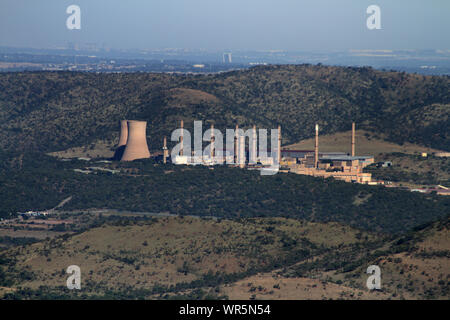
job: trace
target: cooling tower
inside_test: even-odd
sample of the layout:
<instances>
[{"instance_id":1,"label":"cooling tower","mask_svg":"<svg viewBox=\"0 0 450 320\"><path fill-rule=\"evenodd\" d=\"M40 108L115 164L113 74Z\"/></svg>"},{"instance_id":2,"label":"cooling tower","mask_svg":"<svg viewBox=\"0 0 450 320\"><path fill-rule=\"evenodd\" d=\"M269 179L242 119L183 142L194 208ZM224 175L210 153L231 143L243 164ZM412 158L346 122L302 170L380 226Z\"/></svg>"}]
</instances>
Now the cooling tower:
<instances>
[{"instance_id":1,"label":"cooling tower","mask_svg":"<svg viewBox=\"0 0 450 320\"><path fill-rule=\"evenodd\" d=\"M127 120L121 120L120 123L120 136L119 140L118 147L126 145L128 136L128 129Z\"/></svg>"},{"instance_id":2,"label":"cooling tower","mask_svg":"<svg viewBox=\"0 0 450 320\"><path fill-rule=\"evenodd\" d=\"M114 160L119 160L122 158L125 148L127 141L128 135L128 131L127 120L121 120L120 123L120 135L118 144L114 154Z\"/></svg>"},{"instance_id":3,"label":"cooling tower","mask_svg":"<svg viewBox=\"0 0 450 320\"><path fill-rule=\"evenodd\" d=\"M146 121L128 120L128 136L125 150L123 155L120 161L130 161L138 159L149 158L150 154L148 148L146 138Z\"/></svg>"}]
</instances>

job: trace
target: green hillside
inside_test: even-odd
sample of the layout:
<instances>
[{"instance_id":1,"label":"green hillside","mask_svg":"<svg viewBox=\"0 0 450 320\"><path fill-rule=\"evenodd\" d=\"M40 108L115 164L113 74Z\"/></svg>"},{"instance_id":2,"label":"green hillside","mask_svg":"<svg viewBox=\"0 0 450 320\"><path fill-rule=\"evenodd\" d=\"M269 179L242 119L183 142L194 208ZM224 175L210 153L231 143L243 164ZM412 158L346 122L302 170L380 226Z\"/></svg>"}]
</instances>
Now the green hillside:
<instances>
[{"instance_id":1,"label":"green hillside","mask_svg":"<svg viewBox=\"0 0 450 320\"><path fill-rule=\"evenodd\" d=\"M293 143L312 136L314 123L319 122L322 134L348 130L353 120L358 122L358 128L383 133L388 139L397 143L412 142L439 149L449 150L450 77L435 77L393 72L382 72L367 68L339 67L304 65L285 65L260 67L212 75L184 75L143 73L109 74L56 72L22 73L0 73L0 147L4 149L54 151L64 150L71 147L84 146L101 139L116 140L118 135L118 120L126 118L148 120L149 145L153 149L159 149L164 135L170 136L180 119L184 119L187 127L191 127L194 120L202 120L206 126L213 122L218 129L233 128L236 123L245 128L255 124L261 128L274 128L280 123L283 127L283 144Z\"/></svg>"}]
</instances>

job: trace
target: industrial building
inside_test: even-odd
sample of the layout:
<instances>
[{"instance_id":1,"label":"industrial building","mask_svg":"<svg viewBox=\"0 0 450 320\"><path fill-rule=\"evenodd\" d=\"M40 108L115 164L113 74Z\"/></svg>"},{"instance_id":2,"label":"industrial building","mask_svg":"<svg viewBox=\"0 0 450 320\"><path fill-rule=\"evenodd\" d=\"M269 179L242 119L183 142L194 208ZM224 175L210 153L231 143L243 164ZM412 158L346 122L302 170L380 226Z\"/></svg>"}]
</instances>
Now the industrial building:
<instances>
[{"instance_id":1,"label":"industrial building","mask_svg":"<svg viewBox=\"0 0 450 320\"><path fill-rule=\"evenodd\" d=\"M252 134L249 138L247 150L245 140L246 136L241 133L236 125L234 140L232 150L217 150L215 146L215 136L211 133L209 155L195 155L193 150L186 155L183 143L183 132L179 138L181 148L178 155L170 161L175 164L194 165L200 164L205 165L227 164L249 169L262 168L279 164L283 172L288 172L326 178L331 177L349 182L369 184L377 184L371 180L371 174L363 172L364 167L374 163L374 157L370 155L356 156L355 123L352 123L351 154L340 152L319 152L319 125L315 125L315 150L281 150L281 126L278 126L278 140L275 152L267 152L270 156L262 158L259 154L257 144L256 125L252 129ZM121 131L115 158L121 161L130 161L150 157L146 139L146 121L122 120L120 124ZM162 152L162 162L167 164L169 155L166 136L164 138ZM184 129L184 123L181 119L180 128ZM119 157L121 147L123 154ZM212 133L215 125L211 125Z\"/></svg>"},{"instance_id":2,"label":"industrial building","mask_svg":"<svg viewBox=\"0 0 450 320\"><path fill-rule=\"evenodd\" d=\"M319 127L316 123L315 130L315 150L282 150L281 166L288 168L289 172L326 178L331 177L348 182L352 182L368 184L372 184L371 173L363 173L363 168L374 163L374 157L370 155L366 156L355 156L355 149L356 145L355 136L355 123L352 124L351 155L344 153L319 153Z\"/></svg>"},{"instance_id":3,"label":"industrial building","mask_svg":"<svg viewBox=\"0 0 450 320\"><path fill-rule=\"evenodd\" d=\"M325 176L336 175L336 177L343 177L357 173L362 173L362 169L368 165L372 164L374 160L373 156L352 156L344 154L332 153L318 153L317 165L315 161L314 151L308 151L298 152L296 149L293 154L293 150L283 150L281 154L289 154L289 157L282 157L281 165L289 168L291 172L312 175L323 175ZM366 174L359 176L366 177ZM294 153L295 157L291 157ZM325 174L326 172L330 174Z\"/></svg>"}]
</instances>

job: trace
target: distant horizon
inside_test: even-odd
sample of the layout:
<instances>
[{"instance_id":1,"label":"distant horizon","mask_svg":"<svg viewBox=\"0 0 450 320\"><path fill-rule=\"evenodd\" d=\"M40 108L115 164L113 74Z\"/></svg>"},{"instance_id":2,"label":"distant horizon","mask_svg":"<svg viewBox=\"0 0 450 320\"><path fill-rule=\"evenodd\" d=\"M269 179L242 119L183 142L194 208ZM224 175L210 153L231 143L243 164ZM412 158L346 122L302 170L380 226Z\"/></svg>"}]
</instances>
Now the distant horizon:
<instances>
[{"instance_id":1,"label":"distant horizon","mask_svg":"<svg viewBox=\"0 0 450 320\"><path fill-rule=\"evenodd\" d=\"M136 48L127 48L117 47L101 46L96 49L89 49L85 48L77 49L71 49L67 47L67 44L60 44L62 45L46 46L37 46L15 45L0 45L0 48L28 49L45 50L63 50L86 51L93 51L105 49L109 50L138 51L155 51L186 50L191 51L220 52L263 52L267 53L270 52L274 53L279 52L349 52L353 51L358 52L388 52L403 51L407 52L422 51L445 51L450 53L450 46L447 48L443 47L427 48L419 48L421 49L409 48L396 49L390 48L381 48L373 49L361 48L331 49L291 49L293 50L285 49L270 48L264 49L252 49L248 48L230 49L226 48L222 49L218 48L214 49L183 47L170 47ZM92 45L92 42L77 42L76 45Z\"/></svg>"}]
</instances>

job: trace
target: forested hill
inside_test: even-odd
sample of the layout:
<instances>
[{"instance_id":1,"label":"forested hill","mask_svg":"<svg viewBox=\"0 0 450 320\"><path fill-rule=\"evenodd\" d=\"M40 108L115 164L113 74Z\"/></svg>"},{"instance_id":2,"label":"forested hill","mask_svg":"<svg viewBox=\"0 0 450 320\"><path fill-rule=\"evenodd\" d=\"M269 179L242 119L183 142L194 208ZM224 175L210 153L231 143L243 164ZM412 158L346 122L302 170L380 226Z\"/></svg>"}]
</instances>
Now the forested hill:
<instances>
[{"instance_id":1,"label":"forested hill","mask_svg":"<svg viewBox=\"0 0 450 320\"><path fill-rule=\"evenodd\" d=\"M316 65L284 65L257 67L245 70L210 75L189 75L142 73L103 74L63 72L12 73L0 73L0 149L53 151L66 149L70 147L87 145L98 139L112 139L118 137L118 120L125 118L147 120L150 148L160 148L163 134L170 136L170 132L177 127L178 120L183 118L188 129L194 120L203 120L205 125L213 123L220 129L233 128L236 123L245 128L255 124L261 128L274 128L280 123L283 127L283 144L292 143L311 136L315 122L321 124L321 134L349 130L351 121L358 121L358 128L382 133L396 143L413 142L438 149L449 150L450 78L426 76L394 72L381 72L370 68L336 67Z\"/></svg>"},{"instance_id":2,"label":"forested hill","mask_svg":"<svg viewBox=\"0 0 450 320\"><path fill-rule=\"evenodd\" d=\"M83 174L73 170L86 168L86 162L81 160L61 161L41 153L28 153L15 157L0 151L0 218L7 218L28 210L47 210L56 206L68 197L72 197L62 210L88 211L93 208L112 209L139 212L167 213L179 215L210 216L230 219L256 217L285 217L310 221L328 222L334 221L363 230L385 233L403 233L414 227L448 216L450 212L450 198L433 194L423 194L379 186L370 186L301 175L280 173L272 176L261 176L258 171L220 166L213 167L195 166L158 165L150 159L104 164L104 168L121 171L115 174L100 171L92 174Z\"/></svg>"}]
</instances>

